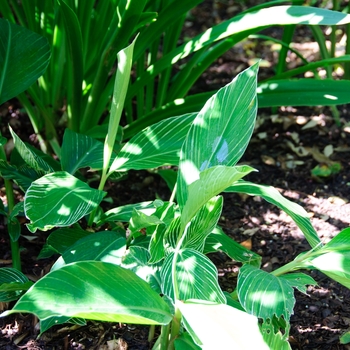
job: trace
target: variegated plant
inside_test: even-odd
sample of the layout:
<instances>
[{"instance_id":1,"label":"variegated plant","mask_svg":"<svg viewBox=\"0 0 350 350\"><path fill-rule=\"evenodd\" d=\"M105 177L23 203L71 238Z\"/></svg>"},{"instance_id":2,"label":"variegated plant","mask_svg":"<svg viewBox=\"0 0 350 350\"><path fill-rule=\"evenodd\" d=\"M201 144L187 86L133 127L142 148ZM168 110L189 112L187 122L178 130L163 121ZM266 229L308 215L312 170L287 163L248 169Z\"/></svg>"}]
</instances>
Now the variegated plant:
<instances>
[{"instance_id":1,"label":"variegated plant","mask_svg":"<svg viewBox=\"0 0 350 350\"><path fill-rule=\"evenodd\" d=\"M304 209L285 198L273 187L258 185L242 179L255 169L238 163L249 143L254 127L257 110L257 64L247 69L209 99L199 113L189 114L171 118L149 127L136 135L119 150L115 150L115 140L131 67L133 44L119 53L119 62L108 133L104 144L89 137L67 130L64 137L60 162L53 161L24 143L12 132L17 150L26 164L0 164L2 174L14 179L25 192L23 209L29 221L28 227L31 231L57 228L49 236L40 257L59 253L60 257L47 275L34 284L5 315L18 312L31 312L39 318L42 332L55 325L67 322L84 324L86 319L149 325L161 325L161 334L154 344L154 349L192 349L216 347L223 348L228 344L234 349L288 349L289 320L295 303L293 288L306 292L306 285L317 283L309 276L295 270L316 268L342 284L350 286L349 266L350 250L349 229L343 231L326 245L322 244ZM223 232L218 223L224 202L220 193L225 191L260 196L288 213L303 232L312 249L276 271L268 273L260 269L261 257L237 243ZM159 200L133 204L115 208L103 213L99 206L105 195L104 184L109 177L133 169L159 168L165 165L178 166L178 171L171 170L163 175L173 187L173 194L167 203ZM205 254L220 251L242 264L235 291L230 294L219 288L217 268ZM99 189L93 189L82 179L79 170L88 166L102 170ZM7 295L28 289L17 271L18 280L0 285L0 291L7 291Z\"/></svg>"}]
</instances>

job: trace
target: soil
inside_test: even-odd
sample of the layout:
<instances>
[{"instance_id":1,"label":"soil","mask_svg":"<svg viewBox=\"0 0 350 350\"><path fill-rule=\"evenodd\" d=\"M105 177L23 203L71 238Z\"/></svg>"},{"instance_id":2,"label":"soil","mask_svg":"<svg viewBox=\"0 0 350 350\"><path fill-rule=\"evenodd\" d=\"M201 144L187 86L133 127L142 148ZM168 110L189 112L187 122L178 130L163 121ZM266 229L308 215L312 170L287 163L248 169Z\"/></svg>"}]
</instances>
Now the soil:
<instances>
[{"instance_id":1,"label":"soil","mask_svg":"<svg viewBox=\"0 0 350 350\"><path fill-rule=\"evenodd\" d=\"M282 108L275 111L259 110L256 129L249 146L240 163L250 165L259 171L246 177L250 181L274 186L285 196L301 205L308 211L310 218L322 241L326 242L350 224L350 128L337 128L330 110L325 107L310 108ZM219 223L225 232L240 243L263 256L263 269L271 271L291 261L298 254L310 248L301 232L290 218L277 208L258 197L241 196L236 194L224 194L224 209ZM150 349L147 327L94 322L78 328L67 325L53 328L37 339L38 331L37 319L30 315L17 315L0 319L0 349L8 350L17 349L37 350L42 349ZM291 321L290 341L293 349L350 349L350 345L340 345L339 336L350 329L350 291L321 273L312 270L311 274L320 285L308 288L306 295L295 291L296 304ZM157 174L142 171L129 173L128 178L118 183L108 183L108 190L114 206L154 199L157 195L166 201L171 194L165 183ZM194 89L199 91L205 89L211 90L227 83L238 72L250 64L244 53L232 50L219 59L199 80ZM229 1L217 2L213 10L212 1L205 1L189 20L186 33L188 37L225 18L230 11L234 13L252 5L248 3L236 5ZM21 237L23 270L31 279L36 280L48 272L52 263L50 259L37 260L38 255L48 233L39 232L33 242ZM2 131L6 132L7 121L11 123L17 133L29 140L35 140L28 131L30 126L25 115L13 102L1 107ZM213 254L209 257L215 262L219 272L219 282L224 290L233 291L240 265L221 254ZM10 249L5 225L0 223L0 266L11 266ZM252 56L274 62L274 54L264 47L254 46ZM340 171L324 177L312 174L316 165L327 171L333 164L341 164ZM350 121L349 106L338 106L343 126ZM261 76L267 76L272 73L269 67L261 69ZM193 18L201 19L194 24ZM3 309L12 306L3 304Z\"/></svg>"}]
</instances>

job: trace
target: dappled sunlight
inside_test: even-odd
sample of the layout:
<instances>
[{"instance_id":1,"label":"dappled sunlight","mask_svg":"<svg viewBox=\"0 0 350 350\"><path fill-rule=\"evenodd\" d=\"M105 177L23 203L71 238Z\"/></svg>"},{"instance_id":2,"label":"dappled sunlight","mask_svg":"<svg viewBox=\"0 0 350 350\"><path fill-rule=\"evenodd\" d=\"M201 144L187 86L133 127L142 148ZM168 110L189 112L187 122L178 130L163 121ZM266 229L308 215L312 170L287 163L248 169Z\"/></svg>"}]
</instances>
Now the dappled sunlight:
<instances>
[{"instance_id":1,"label":"dappled sunlight","mask_svg":"<svg viewBox=\"0 0 350 350\"><path fill-rule=\"evenodd\" d=\"M187 159L183 159L180 163L181 174L186 184L189 185L198 180L200 179L199 174L200 172L197 167L192 160Z\"/></svg>"}]
</instances>

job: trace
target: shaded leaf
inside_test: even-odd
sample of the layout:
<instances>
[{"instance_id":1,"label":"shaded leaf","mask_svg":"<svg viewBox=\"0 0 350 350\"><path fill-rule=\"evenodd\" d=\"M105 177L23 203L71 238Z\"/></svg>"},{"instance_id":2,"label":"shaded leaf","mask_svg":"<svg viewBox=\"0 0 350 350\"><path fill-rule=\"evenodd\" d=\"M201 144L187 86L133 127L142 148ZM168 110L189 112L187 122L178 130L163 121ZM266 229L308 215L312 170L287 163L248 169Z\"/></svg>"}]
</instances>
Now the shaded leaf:
<instances>
[{"instance_id":1,"label":"shaded leaf","mask_svg":"<svg viewBox=\"0 0 350 350\"><path fill-rule=\"evenodd\" d=\"M9 302L18 299L23 292L30 288L33 283L29 281L29 279L21 272L16 269L4 267L5 268L0 268L0 302Z\"/></svg>"},{"instance_id":2,"label":"shaded leaf","mask_svg":"<svg viewBox=\"0 0 350 350\"><path fill-rule=\"evenodd\" d=\"M0 104L16 96L31 86L45 71L49 62L50 56L50 48L47 39L29 30L22 26L19 26L0 18Z\"/></svg>"},{"instance_id":3,"label":"shaded leaf","mask_svg":"<svg viewBox=\"0 0 350 350\"><path fill-rule=\"evenodd\" d=\"M256 267L260 267L261 260L261 256L252 251L251 251L244 247L224 233L221 228L217 227L213 231L207 238L205 244L204 253L206 254L212 252L220 251L225 253L227 255L232 259L236 261L244 263L248 263Z\"/></svg>"}]
</instances>

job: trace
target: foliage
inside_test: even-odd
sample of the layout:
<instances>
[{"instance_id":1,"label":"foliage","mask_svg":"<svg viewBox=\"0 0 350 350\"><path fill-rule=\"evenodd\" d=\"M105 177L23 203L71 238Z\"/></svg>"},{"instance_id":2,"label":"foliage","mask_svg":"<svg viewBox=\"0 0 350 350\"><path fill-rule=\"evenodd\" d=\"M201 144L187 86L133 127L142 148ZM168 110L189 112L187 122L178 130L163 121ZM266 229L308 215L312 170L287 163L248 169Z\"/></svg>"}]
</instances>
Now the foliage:
<instances>
[{"instance_id":1,"label":"foliage","mask_svg":"<svg viewBox=\"0 0 350 350\"><path fill-rule=\"evenodd\" d=\"M234 80L211 97L198 114L186 114L163 121L144 130L125 143L120 151L112 149L120 116L112 105L108 128L114 132L108 134L104 144L86 135L79 134L67 129L64 136L60 162L50 163L40 151L35 151L13 134L16 149L22 160L17 157L11 165L20 171L7 174L25 190L23 209L29 221L28 228L32 231L61 227L50 234L42 253L46 257L56 253L61 255L49 273L28 289L28 281L15 280L13 287L26 292L11 310L4 313L29 312L39 316L42 332L53 325L68 322L81 324L88 319L162 326L162 334L154 346L155 349L212 347L213 337L209 336L208 324L215 332L215 338L236 345L238 349L265 348L291 349L288 342L289 322L295 302L293 288L306 294L306 285L317 284L310 276L296 271L302 269L318 269L345 286L350 285L346 261L349 249L348 230L343 231L326 245L322 245L303 208L285 198L275 188L254 184L242 179L255 169L245 165L237 165L247 146L253 131L257 109L257 64L238 75ZM261 196L287 212L301 229L313 249L271 273L260 270L261 257L240 245L225 234L218 226L223 204L222 191L239 192ZM152 202L138 203L112 209L104 213L97 209L105 194L102 190L106 179L115 172L160 167L165 165L178 165L177 180L172 198L167 202L158 199ZM221 251L242 264L235 291L231 294L226 293L219 287L217 269L205 253ZM119 54L122 64L115 80L124 82L130 74L133 43ZM85 181L80 169L89 165L92 154L93 168L102 170L99 189L93 189ZM115 87L114 97L121 105L125 95L118 88L120 84ZM10 166L2 162L1 171ZM40 216L32 209L40 207ZM243 336L249 328L249 339ZM75 162L69 161L73 153ZM204 141L210 147L202 147Z\"/></svg>"},{"instance_id":2,"label":"foliage","mask_svg":"<svg viewBox=\"0 0 350 350\"><path fill-rule=\"evenodd\" d=\"M317 284L311 277L297 270L318 269L339 283L350 288L349 263L349 229L345 229L323 246L304 209L285 198L273 187L254 184L242 178L256 169L238 163L249 143L253 131L259 100L265 106L285 102L301 85L326 87L308 96L324 102L324 92L338 83L333 81L282 81L282 74L293 76L293 72L282 73L264 85L257 86L258 63L242 72L229 84L214 94L204 103L209 94L189 98L178 108L172 108L178 97L184 98L199 73L221 53L250 34L270 25L273 17L276 24L340 24L349 22L349 16L314 8L293 6L272 6L241 14L205 33L176 48L174 43L180 26L171 2L159 12L158 20L154 22L155 14L151 11L158 2L127 2L99 2L96 9L93 1L69 3L62 0L54 3L57 16L46 17L54 33L48 33L44 20L44 35L56 39L60 46L53 46L52 56L62 57L67 43L70 60L68 66L52 66L39 84L48 84L47 76L53 78L47 90L56 97L61 93L62 72L68 72L68 116L70 129L65 130L61 149L51 137L51 144L59 157L55 160L24 142L10 129L16 147L8 164L4 155L0 160L0 173L6 181L13 180L25 193L24 202L0 211L8 218L11 241L16 242L20 233L16 216L23 212L29 221L27 226L30 231L58 229L51 232L41 253L41 258L61 254L49 273L33 285L21 272L15 269L0 269L0 299L6 301L16 300L21 295L16 305L1 316L17 312L30 312L39 317L42 332L57 324L67 323L84 324L85 319L153 325L161 325L162 332L153 349L209 348L214 346L210 332L215 331L215 340L233 344L240 349L288 349L289 322L295 305L294 288L306 294L306 286ZM296 257L293 261L270 273L260 269L261 257L232 240L218 225L223 206L223 197L219 194L226 191L258 195L282 209L294 220L311 246L311 250ZM118 207L103 212L100 205L106 194L105 190L106 179L121 176L128 171L170 166L178 167L166 178L174 187L170 201L157 200ZM205 254L220 251L242 264L234 292L229 294L219 287L217 268ZM29 75L19 75L8 96L3 94L5 85L1 85L0 96L3 101L28 87L45 69L48 59L47 41L37 36L42 51L36 50L32 57L33 69ZM107 16L110 20L101 47L105 50L100 62L96 63L97 51L91 58L83 43L90 45L89 38L82 35L84 25L96 25ZM0 20L8 38L17 31L21 40L34 33ZM19 21L30 21L33 10L24 0L23 9L11 2ZM2 84L10 84L6 78L16 61L2 54ZM194 52L182 71L171 80L171 65ZM125 102L128 124L124 137L131 139L123 144L118 133ZM193 112L163 120L137 133L146 117L148 125L182 109ZM99 188L92 188L84 176L87 166L99 176ZM40 100L43 85L35 85L29 90L42 113L44 105ZM105 125L96 127L111 93L113 100ZM159 33L165 28L164 56L157 61ZM51 13L50 2L39 2L35 10L42 14ZM181 0L176 8L181 16L193 5ZM48 132L54 131L55 123L48 112L44 118ZM137 94L137 118L132 118L130 104ZM129 85L133 61L136 61L137 80ZM94 119L84 119L83 106L93 109ZM151 48L149 66L144 72L144 55L147 49ZM119 15L122 23L114 33L109 32ZM96 20L87 21L83 11L93 11ZM160 73L154 111L154 83ZM128 47L121 49L138 30L139 35ZM115 75L108 77L115 64L115 56L119 60ZM114 46L116 38L122 38L118 51ZM7 50L0 48L0 53L12 53L10 43ZM42 30L38 23L32 21L29 26ZM120 9L116 16L110 9L112 5ZM30 109L23 93L19 98ZM332 63L336 61L322 61L313 66ZM11 16L10 6L1 4ZM340 101L341 95L334 92L334 97ZM90 96L101 97L100 103ZM24 52L15 59L23 60ZM197 114L194 109L204 104ZM248 327L249 340L245 335ZM51 100L43 98L44 104Z\"/></svg>"},{"instance_id":3,"label":"foliage","mask_svg":"<svg viewBox=\"0 0 350 350\"><path fill-rule=\"evenodd\" d=\"M127 1L115 0L96 2L92 0L81 1L67 0L23 0L20 5L16 0L0 2L0 13L11 22L15 21L47 38L52 49L49 67L41 78L27 90L27 94L21 93L18 97L28 114L36 134L46 133L41 144L42 150L46 152L46 140L60 157L60 144L56 131L56 125L67 125L71 130L102 139L106 133L108 120L104 113L112 95L115 78L117 53L139 33L134 54L135 71L132 83L128 87L125 105L126 112L123 130L124 136L120 133L119 138L129 139L142 129L168 117L190 112L198 112L205 102L215 91L191 95L190 89L205 70L222 54L247 38L277 41L272 38L257 34L263 29L277 25L285 27L283 38L277 43L282 46L275 76L259 84L258 94L259 106L264 107L287 105L328 105L348 103L349 81L334 81L330 75L320 83L320 79L292 79L307 71L316 72L319 67L328 67L350 62L349 54L336 58L326 54L317 62L307 62L300 53L291 48L291 40L295 25L306 24L313 28L317 40L321 24L334 26L349 23L349 15L310 6L297 6L304 2L299 0L292 1L292 5L282 5L291 1L271 1L251 8L229 19L182 43L181 32L188 12L202 1L168 1L134 0ZM285 72L286 54L290 49L303 59L303 66Z\"/></svg>"}]
</instances>

